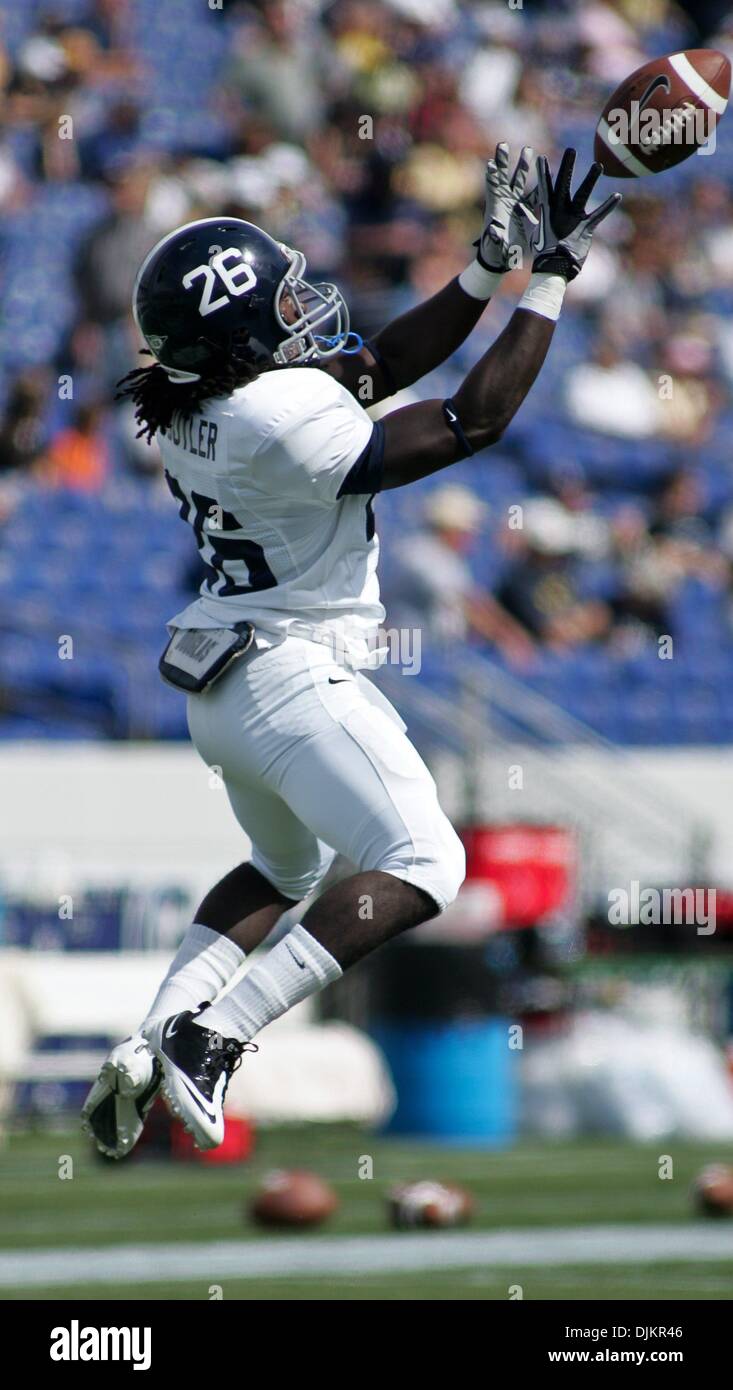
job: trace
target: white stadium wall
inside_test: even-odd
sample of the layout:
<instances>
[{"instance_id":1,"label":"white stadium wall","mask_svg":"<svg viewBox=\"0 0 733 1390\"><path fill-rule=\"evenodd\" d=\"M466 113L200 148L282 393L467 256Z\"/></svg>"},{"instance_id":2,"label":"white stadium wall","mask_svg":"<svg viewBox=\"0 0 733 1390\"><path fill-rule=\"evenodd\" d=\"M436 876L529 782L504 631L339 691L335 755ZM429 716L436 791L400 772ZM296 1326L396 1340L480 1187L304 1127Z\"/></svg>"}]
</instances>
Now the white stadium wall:
<instances>
[{"instance_id":1,"label":"white stadium wall","mask_svg":"<svg viewBox=\"0 0 733 1390\"><path fill-rule=\"evenodd\" d=\"M222 783L187 744L65 744L13 743L0 748L0 889L34 891L40 896L73 891L74 886L179 882L198 892L248 854L248 841L234 819ZM705 819L712 833L709 865L712 882L733 887L733 748L678 749L630 750L622 754L627 777L632 768L641 794L647 779L669 794L668 810ZM558 750L556 764L570 774L579 757L599 786L616 778L619 756L611 750ZM448 813L459 819L462 814L459 769L439 768L437 777ZM532 819L532 797L523 793L520 815ZM640 878L653 867L640 862L633 867Z\"/></svg>"},{"instance_id":2,"label":"white stadium wall","mask_svg":"<svg viewBox=\"0 0 733 1390\"><path fill-rule=\"evenodd\" d=\"M232 816L224 787L188 744L63 744L17 743L0 748L0 780L3 790L0 813L0 876L10 890L34 888L40 893L71 891L78 884L146 886L162 880L190 885L194 893L209 886L216 877L247 855L249 843Z\"/></svg>"}]
</instances>

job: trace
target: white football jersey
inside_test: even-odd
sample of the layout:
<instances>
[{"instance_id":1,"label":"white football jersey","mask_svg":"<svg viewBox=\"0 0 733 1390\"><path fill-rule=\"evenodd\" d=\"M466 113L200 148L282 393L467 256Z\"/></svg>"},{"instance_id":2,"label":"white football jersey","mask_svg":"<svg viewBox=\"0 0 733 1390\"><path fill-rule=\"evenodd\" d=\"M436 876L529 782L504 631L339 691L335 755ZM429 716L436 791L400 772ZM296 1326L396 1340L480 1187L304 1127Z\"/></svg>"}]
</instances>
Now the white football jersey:
<instances>
[{"instance_id":1,"label":"white football jersey","mask_svg":"<svg viewBox=\"0 0 733 1390\"><path fill-rule=\"evenodd\" d=\"M180 507L180 515L191 524L206 572L198 599L171 620L170 627L227 626L246 619L254 624L260 639L287 631L328 644L343 663L356 667L378 665L382 655L377 636L384 617L376 571L379 549L371 503L381 473L381 425L374 425L361 405L331 376L319 368L288 368L267 372L226 398L210 398L187 420L175 413L170 429L158 439L168 484Z\"/></svg>"}]
</instances>

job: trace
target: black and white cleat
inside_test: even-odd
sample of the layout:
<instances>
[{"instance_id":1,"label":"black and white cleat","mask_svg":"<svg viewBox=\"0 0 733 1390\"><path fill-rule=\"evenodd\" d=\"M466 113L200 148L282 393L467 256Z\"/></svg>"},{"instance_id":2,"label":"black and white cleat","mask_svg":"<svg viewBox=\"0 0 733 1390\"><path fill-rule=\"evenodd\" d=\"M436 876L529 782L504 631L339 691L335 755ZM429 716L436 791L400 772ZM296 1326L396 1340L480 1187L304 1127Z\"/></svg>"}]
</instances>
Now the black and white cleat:
<instances>
[{"instance_id":1,"label":"black and white cleat","mask_svg":"<svg viewBox=\"0 0 733 1390\"><path fill-rule=\"evenodd\" d=\"M180 1118L200 1149L214 1148L222 1142L224 1135L224 1100L231 1077L241 1061L244 1050L257 1050L254 1044L245 1044L235 1039L228 1039L196 1023L194 1012L185 1011L164 1020L156 1020L147 1031L148 1044L162 1067L162 1091L173 1113Z\"/></svg>"},{"instance_id":2,"label":"black and white cleat","mask_svg":"<svg viewBox=\"0 0 733 1390\"><path fill-rule=\"evenodd\" d=\"M159 1090L162 1077L162 1069L143 1036L139 1034L125 1040L110 1053L88 1095L82 1110L82 1128L95 1142L102 1153L116 1159L124 1158L133 1148L141 1134L145 1119Z\"/></svg>"}]
</instances>

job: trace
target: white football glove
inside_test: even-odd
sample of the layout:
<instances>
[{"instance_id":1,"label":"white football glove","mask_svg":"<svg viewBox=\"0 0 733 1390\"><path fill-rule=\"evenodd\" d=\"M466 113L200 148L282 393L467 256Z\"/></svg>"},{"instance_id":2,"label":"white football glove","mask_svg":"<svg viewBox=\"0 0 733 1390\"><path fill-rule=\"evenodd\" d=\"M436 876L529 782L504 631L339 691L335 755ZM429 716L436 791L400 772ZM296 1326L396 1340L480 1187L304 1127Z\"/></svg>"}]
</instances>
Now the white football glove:
<instances>
[{"instance_id":1,"label":"white football glove","mask_svg":"<svg viewBox=\"0 0 733 1390\"><path fill-rule=\"evenodd\" d=\"M494 159L488 159L486 170L486 197L483 230L476 244L478 262L485 269L495 273L522 266L522 257L529 251L528 233L534 230L526 218L522 217L519 210L533 156L531 146L523 147L513 175L509 176L509 147L505 141L497 145Z\"/></svg>"}]
</instances>

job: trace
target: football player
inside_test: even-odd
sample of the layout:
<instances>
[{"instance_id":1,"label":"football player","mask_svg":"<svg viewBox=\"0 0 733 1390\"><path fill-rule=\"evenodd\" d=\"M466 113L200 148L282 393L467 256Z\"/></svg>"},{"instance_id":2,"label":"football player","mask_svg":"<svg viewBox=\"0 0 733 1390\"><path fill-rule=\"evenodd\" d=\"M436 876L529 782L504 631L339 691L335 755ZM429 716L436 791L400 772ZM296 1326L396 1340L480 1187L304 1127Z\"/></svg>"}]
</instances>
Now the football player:
<instances>
[{"instance_id":1,"label":"football player","mask_svg":"<svg viewBox=\"0 0 733 1390\"><path fill-rule=\"evenodd\" d=\"M220 771L235 815L252 842L251 858L228 873L204 898L137 1035L115 1048L86 1100L83 1121L105 1153L120 1157L130 1151L159 1088L204 1149L223 1138L223 1102L231 1074L261 1029L384 942L445 909L457 893L465 873L464 849L439 804L434 780L408 738L399 715L362 672L382 659L374 638L384 617L376 575L378 548L372 504L375 493L409 484L497 442L518 410L545 360L568 282L581 271L595 229L620 199L615 194L590 214L585 206L602 169L596 164L572 195L573 150L565 152L554 184L545 158L537 161L537 187L526 193L532 152L525 147L512 174L506 143L487 164L485 218L474 259L454 281L365 342L351 332L347 307L336 285L308 283L304 257L243 220L211 217L181 227L154 246L138 272L133 295L134 317L154 361L125 377L121 394L132 399L141 433L158 439L167 482L181 516L191 527L206 571L199 599L172 619L160 671L187 693L190 735L204 762ZM517 256L530 259L533 274L508 325L449 400L423 400L372 421L365 408L418 381L462 345ZM358 871L324 890L292 929L245 973L240 968L286 910L311 895L339 851Z\"/></svg>"}]
</instances>

